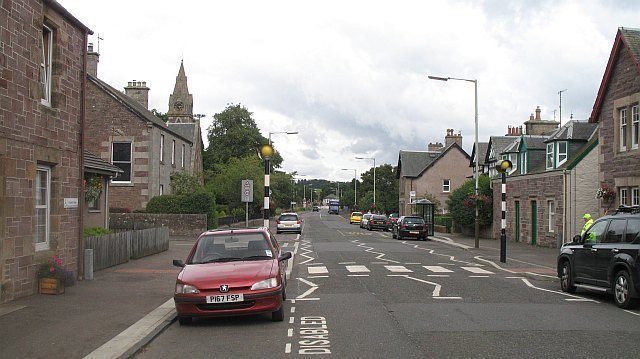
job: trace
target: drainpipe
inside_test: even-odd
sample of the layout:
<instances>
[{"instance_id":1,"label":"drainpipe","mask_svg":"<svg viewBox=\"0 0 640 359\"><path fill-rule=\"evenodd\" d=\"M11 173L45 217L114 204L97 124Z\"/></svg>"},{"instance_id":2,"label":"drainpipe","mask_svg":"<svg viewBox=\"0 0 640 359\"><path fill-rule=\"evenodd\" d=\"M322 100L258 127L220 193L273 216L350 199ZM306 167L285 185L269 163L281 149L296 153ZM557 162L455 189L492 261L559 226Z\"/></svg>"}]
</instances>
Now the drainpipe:
<instances>
[{"instance_id":1,"label":"drainpipe","mask_svg":"<svg viewBox=\"0 0 640 359\"><path fill-rule=\"evenodd\" d=\"M84 221L83 221L85 206L84 193L82 183L84 179L84 156L83 152L84 144L84 129L86 118L86 92L87 70L87 45L89 32L85 30L83 39L82 56L81 88L80 115L81 120L79 141L78 145L79 159L79 182L80 188L78 208L79 217L77 262L78 268L78 279L80 280L84 279L84 230Z\"/></svg>"}]
</instances>

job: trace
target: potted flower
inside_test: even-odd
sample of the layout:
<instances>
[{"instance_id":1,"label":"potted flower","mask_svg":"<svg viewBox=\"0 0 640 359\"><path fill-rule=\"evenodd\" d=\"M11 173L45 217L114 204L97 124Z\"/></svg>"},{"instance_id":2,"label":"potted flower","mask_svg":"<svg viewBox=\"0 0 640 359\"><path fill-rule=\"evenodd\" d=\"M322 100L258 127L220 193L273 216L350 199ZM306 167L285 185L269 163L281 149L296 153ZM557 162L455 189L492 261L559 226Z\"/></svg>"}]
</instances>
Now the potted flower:
<instances>
[{"instance_id":1,"label":"potted flower","mask_svg":"<svg viewBox=\"0 0 640 359\"><path fill-rule=\"evenodd\" d=\"M52 256L50 260L46 263L43 263L39 268L37 274L39 281L39 293L44 294L60 294L64 293L65 287L73 285L75 281L75 277L73 272L63 267L62 259L56 256Z\"/></svg>"},{"instance_id":2,"label":"potted flower","mask_svg":"<svg viewBox=\"0 0 640 359\"><path fill-rule=\"evenodd\" d=\"M596 194L596 198L600 199L601 198L604 200L609 200L615 197L615 193L610 187L603 183L598 189Z\"/></svg>"}]
</instances>

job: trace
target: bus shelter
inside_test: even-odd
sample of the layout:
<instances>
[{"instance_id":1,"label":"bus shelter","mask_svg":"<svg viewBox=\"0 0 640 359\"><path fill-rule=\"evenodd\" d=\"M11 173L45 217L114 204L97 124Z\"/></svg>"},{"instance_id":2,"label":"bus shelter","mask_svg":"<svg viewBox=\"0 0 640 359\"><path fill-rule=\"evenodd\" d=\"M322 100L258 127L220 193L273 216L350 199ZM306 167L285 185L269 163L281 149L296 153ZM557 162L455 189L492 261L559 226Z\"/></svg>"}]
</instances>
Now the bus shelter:
<instances>
[{"instance_id":1,"label":"bus shelter","mask_svg":"<svg viewBox=\"0 0 640 359\"><path fill-rule=\"evenodd\" d=\"M426 199L421 199L411 203L414 207L413 212L414 214L423 218L427 226L427 236L434 236L435 208L435 204L430 201Z\"/></svg>"}]
</instances>

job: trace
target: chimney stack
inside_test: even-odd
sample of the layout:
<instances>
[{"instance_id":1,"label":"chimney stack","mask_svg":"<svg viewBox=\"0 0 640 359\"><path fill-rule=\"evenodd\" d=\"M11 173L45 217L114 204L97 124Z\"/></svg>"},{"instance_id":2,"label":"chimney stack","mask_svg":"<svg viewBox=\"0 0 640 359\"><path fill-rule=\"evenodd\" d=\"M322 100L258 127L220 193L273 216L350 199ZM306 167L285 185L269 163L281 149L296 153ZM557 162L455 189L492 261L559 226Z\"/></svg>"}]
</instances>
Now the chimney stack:
<instances>
[{"instance_id":1,"label":"chimney stack","mask_svg":"<svg viewBox=\"0 0 640 359\"><path fill-rule=\"evenodd\" d=\"M99 53L95 52L94 51L93 47L93 43L88 43L87 54L87 73L95 77L97 77L97 68L99 60Z\"/></svg>"},{"instance_id":2,"label":"chimney stack","mask_svg":"<svg viewBox=\"0 0 640 359\"><path fill-rule=\"evenodd\" d=\"M535 120L537 121L541 121L541 115L540 117L541 112L540 108L538 105L535 111Z\"/></svg>"},{"instance_id":3,"label":"chimney stack","mask_svg":"<svg viewBox=\"0 0 640 359\"><path fill-rule=\"evenodd\" d=\"M129 82L127 87L125 87L125 94L130 97L139 102L143 106L148 110L148 94L150 89L147 86L145 81L138 81L134 80Z\"/></svg>"},{"instance_id":4,"label":"chimney stack","mask_svg":"<svg viewBox=\"0 0 640 359\"><path fill-rule=\"evenodd\" d=\"M443 144L439 142L435 142L437 143L429 143L428 146L428 151L431 152L438 152L442 150L443 148Z\"/></svg>"},{"instance_id":5,"label":"chimney stack","mask_svg":"<svg viewBox=\"0 0 640 359\"><path fill-rule=\"evenodd\" d=\"M445 137L445 147L448 147L455 142L456 143L461 147L462 147L462 137L459 131L458 134L454 134L454 130L452 129L447 129L447 134Z\"/></svg>"}]
</instances>

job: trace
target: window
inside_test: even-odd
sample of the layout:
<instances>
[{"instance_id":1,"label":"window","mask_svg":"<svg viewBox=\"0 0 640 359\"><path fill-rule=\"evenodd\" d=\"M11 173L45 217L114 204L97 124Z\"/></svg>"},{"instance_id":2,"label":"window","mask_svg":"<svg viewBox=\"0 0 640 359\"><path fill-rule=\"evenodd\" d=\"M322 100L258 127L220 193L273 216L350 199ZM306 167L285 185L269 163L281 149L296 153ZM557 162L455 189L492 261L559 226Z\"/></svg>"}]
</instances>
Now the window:
<instances>
[{"instance_id":1,"label":"window","mask_svg":"<svg viewBox=\"0 0 640 359\"><path fill-rule=\"evenodd\" d=\"M49 218L50 214L51 184L51 167L37 166L36 172L35 209L35 250L45 250L49 249Z\"/></svg>"},{"instance_id":2,"label":"window","mask_svg":"<svg viewBox=\"0 0 640 359\"><path fill-rule=\"evenodd\" d=\"M638 187L633 187L635 188L631 188L631 205L634 206L640 206L640 188Z\"/></svg>"},{"instance_id":3,"label":"window","mask_svg":"<svg viewBox=\"0 0 640 359\"><path fill-rule=\"evenodd\" d=\"M559 166L566 162L567 158L567 143L566 141L562 141L557 143L558 147L557 154L556 166Z\"/></svg>"},{"instance_id":4,"label":"window","mask_svg":"<svg viewBox=\"0 0 640 359\"><path fill-rule=\"evenodd\" d=\"M114 183L131 183L132 166L131 153L131 149L132 147L130 142L114 142L112 145L112 163L124 171L123 173L118 174L118 176L111 181Z\"/></svg>"},{"instance_id":5,"label":"window","mask_svg":"<svg viewBox=\"0 0 640 359\"><path fill-rule=\"evenodd\" d=\"M160 162L163 162L164 160L164 136L162 133L160 136Z\"/></svg>"},{"instance_id":6,"label":"window","mask_svg":"<svg viewBox=\"0 0 640 359\"><path fill-rule=\"evenodd\" d=\"M620 151L626 151L627 147L627 127L626 112L626 108L624 109L620 109L619 112L620 130L619 135L620 147Z\"/></svg>"},{"instance_id":7,"label":"window","mask_svg":"<svg viewBox=\"0 0 640 359\"><path fill-rule=\"evenodd\" d=\"M640 240L640 220L631 218L627 220L627 225L626 232L625 241L629 243Z\"/></svg>"},{"instance_id":8,"label":"window","mask_svg":"<svg viewBox=\"0 0 640 359\"><path fill-rule=\"evenodd\" d=\"M620 205L627 205L628 203L628 189L626 188L620 188L619 191Z\"/></svg>"},{"instance_id":9,"label":"window","mask_svg":"<svg viewBox=\"0 0 640 359\"><path fill-rule=\"evenodd\" d=\"M175 165L175 147L176 143L175 140L172 140L172 146L171 164L174 165Z\"/></svg>"},{"instance_id":10,"label":"window","mask_svg":"<svg viewBox=\"0 0 640 359\"><path fill-rule=\"evenodd\" d=\"M632 149L637 149L638 147L639 140L640 134L640 120L639 105L636 105L632 107L632 138L631 142L632 146Z\"/></svg>"},{"instance_id":11,"label":"window","mask_svg":"<svg viewBox=\"0 0 640 359\"><path fill-rule=\"evenodd\" d=\"M546 169L551 169L553 168L554 148L554 144L552 143L547 143L546 148Z\"/></svg>"},{"instance_id":12,"label":"window","mask_svg":"<svg viewBox=\"0 0 640 359\"><path fill-rule=\"evenodd\" d=\"M610 222L604 241L604 243L619 243L623 241L623 237L626 225L626 219L615 219Z\"/></svg>"},{"instance_id":13,"label":"window","mask_svg":"<svg viewBox=\"0 0 640 359\"><path fill-rule=\"evenodd\" d=\"M521 153L520 162L521 162L520 167L521 174L526 174L527 172L527 152L523 152Z\"/></svg>"},{"instance_id":14,"label":"window","mask_svg":"<svg viewBox=\"0 0 640 359\"><path fill-rule=\"evenodd\" d=\"M555 205L555 201L553 200L549 200L547 201L548 215L548 224L549 232L553 233L555 228L555 216L556 212Z\"/></svg>"},{"instance_id":15,"label":"window","mask_svg":"<svg viewBox=\"0 0 640 359\"><path fill-rule=\"evenodd\" d=\"M185 157L185 145L183 144L182 143L181 160L181 168L184 168L185 167L184 163Z\"/></svg>"},{"instance_id":16,"label":"window","mask_svg":"<svg viewBox=\"0 0 640 359\"><path fill-rule=\"evenodd\" d=\"M442 191L447 193L450 192L450 179L444 179L443 182Z\"/></svg>"},{"instance_id":17,"label":"window","mask_svg":"<svg viewBox=\"0 0 640 359\"><path fill-rule=\"evenodd\" d=\"M602 221L595 222L585 234L585 242L590 243L602 243L605 235L605 231L607 226L607 220L600 220Z\"/></svg>"},{"instance_id":18,"label":"window","mask_svg":"<svg viewBox=\"0 0 640 359\"><path fill-rule=\"evenodd\" d=\"M40 78L42 93L41 103L50 106L51 104L51 85L52 63L53 32L51 28L45 25L43 25L42 39L41 40L42 54L40 68Z\"/></svg>"},{"instance_id":19,"label":"window","mask_svg":"<svg viewBox=\"0 0 640 359\"><path fill-rule=\"evenodd\" d=\"M164 185L162 184L160 184L159 189L159 195L163 195L164 193Z\"/></svg>"},{"instance_id":20,"label":"window","mask_svg":"<svg viewBox=\"0 0 640 359\"><path fill-rule=\"evenodd\" d=\"M509 161L511 161L512 165L512 167L508 174L512 174L517 171L518 166L518 162L517 157L518 159L518 154L516 153L511 153L513 154L509 154Z\"/></svg>"}]
</instances>

